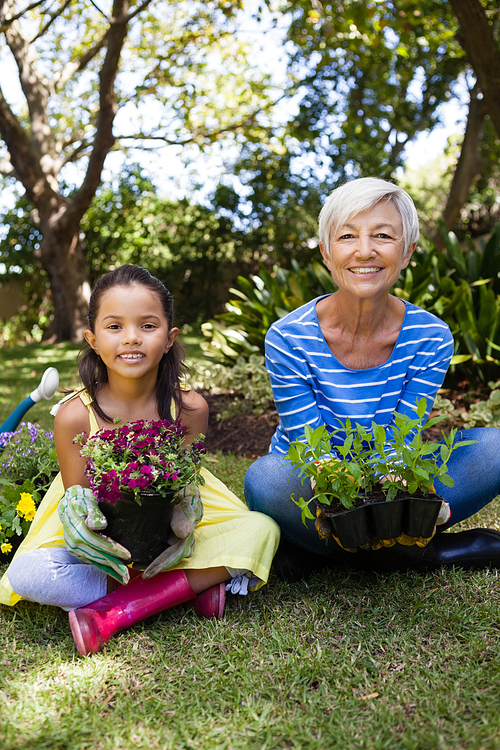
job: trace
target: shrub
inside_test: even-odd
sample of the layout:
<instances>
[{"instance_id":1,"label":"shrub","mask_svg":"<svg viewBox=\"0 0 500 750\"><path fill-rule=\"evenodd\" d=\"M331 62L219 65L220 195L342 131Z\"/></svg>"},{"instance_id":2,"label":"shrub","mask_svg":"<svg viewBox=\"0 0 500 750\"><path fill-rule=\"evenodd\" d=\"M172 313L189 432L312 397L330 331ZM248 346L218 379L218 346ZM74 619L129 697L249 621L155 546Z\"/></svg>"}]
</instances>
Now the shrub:
<instances>
[{"instance_id":1,"label":"shrub","mask_svg":"<svg viewBox=\"0 0 500 750\"><path fill-rule=\"evenodd\" d=\"M470 405L469 410L463 411L456 409L450 400L438 394L434 404L434 408L447 422L452 423L461 422L465 428L482 427L486 426L500 428L500 380L496 381L490 381L487 385L491 388L491 392L486 400L482 400Z\"/></svg>"},{"instance_id":2,"label":"shrub","mask_svg":"<svg viewBox=\"0 0 500 750\"><path fill-rule=\"evenodd\" d=\"M235 297L225 304L226 311L201 326L206 339L201 346L206 355L229 364L234 364L240 355L247 358L252 354L264 353L264 339L268 329L274 322L303 304L320 295L333 292L336 288L327 269L317 260L302 268L292 259L292 269L283 269L274 265L272 273L263 268L249 280L243 277L238 277L239 288L230 290Z\"/></svg>"},{"instance_id":3,"label":"shrub","mask_svg":"<svg viewBox=\"0 0 500 750\"><path fill-rule=\"evenodd\" d=\"M239 413L248 412L259 415L274 404L272 391L264 360L264 356L260 354L251 354L247 360L241 355L233 366L224 366L218 363L197 367L191 367L190 384L194 387L209 390L213 393L222 392L230 392L234 394L234 398L219 415L220 420L228 419Z\"/></svg>"},{"instance_id":4,"label":"shrub","mask_svg":"<svg viewBox=\"0 0 500 750\"><path fill-rule=\"evenodd\" d=\"M453 233L447 233L446 251L441 253L430 243L422 239L421 246L393 290L394 294L435 314L449 325L455 339L455 354L452 360L451 373L484 383L498 377L500 362L500 225L498 225L489 240L476 245L469 240L464 251ZM237 289L231 289L233 297L226 305L226 312L203 324L202 329L206 340L201 344L205 354L227 364L234 364L240 355L247 359L252 354L263 353L265 334L271 324L299 306L318 296L335 291L335 286L326 268L316 260L301 269L295 260L290 270L274 266L272 273L263 268L249 280L239 276Z\"/></svg>"},{"instance_id":5,"label":"shrub","mask_svg":"<svg viewBox=\"0 0 500 750\"><path fill-rule=\"evenodd\" d=\"M495 229L488 241L481 240L478 247L468 238L463 249L453 232L443 232L446 239L445 253L438 253L432 245L423 241L425 262L419 272L428 273L428 290L431 294L430 298L418 297L422 287L412 290L409 300L436 314L448 323L455 340L455 355L452 361L452 372L484 384L499 374L500 359L497 354L500 350L500 332L498 327L500 312L500 223ZM406 270L411 274L414 266ZM429 261L432 268L432 274L429 268Z\"/></svg>"}]
</instances>

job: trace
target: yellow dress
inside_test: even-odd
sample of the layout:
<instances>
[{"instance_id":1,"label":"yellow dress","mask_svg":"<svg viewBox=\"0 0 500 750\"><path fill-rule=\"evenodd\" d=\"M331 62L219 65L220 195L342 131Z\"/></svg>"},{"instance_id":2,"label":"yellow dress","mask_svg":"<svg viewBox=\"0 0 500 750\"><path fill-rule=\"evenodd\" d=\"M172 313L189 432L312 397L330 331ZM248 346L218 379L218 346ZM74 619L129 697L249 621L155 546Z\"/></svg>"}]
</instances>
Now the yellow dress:
<instances>
[{"instance_id":1,"label":"yellow dress","mask_svg":"<svg viewBox=\"0 0 500 750\"><path fill-rule=\"evenodd\" d=\"M234 569L251 571L256 578L261 579L251 588L255 591L267 582L270 568L280 537L279 528L275 521L260 512L250 511L246 505L220 481L203 467L202 472L206 485L199 487L204 510L203 520L196 526L194 554L171 569L202 569L223 566ZM65 493L60 472L49 488L38 509L29 531L16 553L14 559L31 550L46 547L65 546L62 527L57 511L58 502ZM11 588L7 570L0 582L0 603L12 606L21 599ZM83 391L69 397L79 396L88 409L90 424L90 435L95 434L99 428L91 407L92 399Z\"/></svg>"}]
</instances>

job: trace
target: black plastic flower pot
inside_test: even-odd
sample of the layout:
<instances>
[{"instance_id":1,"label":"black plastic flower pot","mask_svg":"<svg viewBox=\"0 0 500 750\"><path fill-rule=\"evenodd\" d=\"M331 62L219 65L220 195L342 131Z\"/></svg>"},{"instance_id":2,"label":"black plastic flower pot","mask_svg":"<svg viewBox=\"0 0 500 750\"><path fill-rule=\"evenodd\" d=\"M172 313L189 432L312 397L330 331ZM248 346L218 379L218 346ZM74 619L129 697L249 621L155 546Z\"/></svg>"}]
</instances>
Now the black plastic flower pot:
<instances>
[{"instance_id":1,"label":"black plastic flower pot","mask_svg":"<svg viewBox=\"0 0 500 750\"><path fill-rule=\"evenodd\" d=\"M331 522L334 534L344 548L352 549L369 546L372 540L394 540L404 534L411 537L428 539L432 536L442 501L442 497L429 493L425 496L414 496L398 497L391 501L366 503L353 510L335 511L329 506L318 503L322 512Z\"/></svg>"},{"instance_id":2,"label":"black plastic flower pot","mask_svg":"<svg viewBox=\"0 0 500 750\"><path fill-rule=\"evenodd\" d=\"M410 496L405 499L405 509L404 530L407 536L428 538L432 536L441 505L443 500L439 495L430 494L426 497L420 497Z\"/></svg>"},{"instance_id":3,"label":"black plastic flower pot","mask_svg":"<svg viewBox=\"0 0 500 750\"><path fill-rule=\"evenodd\" d=\"M369 543L370 539L369 525L366 507L361 507L346 512L345 514L340 514L331 518L335 536L339 539L343 547L350 549L360 546L364 546Z\"/></svg>"},{"instance_id":4,"label":"black plastic flower pot","mask_svg":"<svg viewBox=\"0 0 500 750\"><path fill-rule=\"evenodd\" d=\"M337 537L344 548L351 549L368 544L370 540L370 536L367 509L365 505L359 507L354 509L338 512L332 512L329 506L318 504L325 516L329 518L333 528L333 533Z\"/></svg>"},{"instance_id":5,"label":"black plastic flower pot","mask_svg":"<svg viewBox=\"0 0 500 750\"><path fill-rule=\"evenodd\" d=\"M141 566L146 566L151 562L169 546L170 524L174 505L175 491L170 491L165 498L161 494L141 492L141 506L135 501L133 493L122 492L123 497L114 503L102 502L99 505L108 522L108 527L102 532L124 546L131 554L131 561Z\"/></svg>"},{"instance_id":6,"label":"black plastic flower pot","mask_svg":"<svg viewBox=\"0 0 500 750\"><path fill-rule=\"evenodd\" d=\"M372 536L377 539L384 540L394 539L400 536L404 528L405 500L394 500L389 502L383 502L371 504L366 506L369 519L369 529Z\"/></svg>"}]
</instances>

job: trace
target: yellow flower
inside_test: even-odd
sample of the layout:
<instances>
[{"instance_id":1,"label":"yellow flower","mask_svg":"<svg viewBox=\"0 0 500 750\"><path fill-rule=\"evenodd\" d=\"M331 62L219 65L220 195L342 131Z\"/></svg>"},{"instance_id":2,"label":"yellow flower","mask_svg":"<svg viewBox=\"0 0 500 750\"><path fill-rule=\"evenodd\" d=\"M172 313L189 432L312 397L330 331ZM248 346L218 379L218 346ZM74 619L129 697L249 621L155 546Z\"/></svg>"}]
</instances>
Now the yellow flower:
<instances>
[{"instance_id":1,"label":"yellow flower","mask_svg":"<svg viewBox=\"0 0 500 750\"><path fill-rule=\"evenodd\" d=\"M9 543L2 543L0 546L0 551L3 553L7 553L11 551L12 549L12 545Z\"/></svg>"},{"instance_id":2,"label":"yellow flower","mask_svg":"<svg viewBox=\"0 0 500 750\"><path fill-rule=\"evenodd\" d=\"M22 517L24 516L25 520L30 521L33 519L36 513L36 508L33 500L33 496L28 493L20 493L20 500L16 508L17 514Z\"/></svg>"}]
</instances>

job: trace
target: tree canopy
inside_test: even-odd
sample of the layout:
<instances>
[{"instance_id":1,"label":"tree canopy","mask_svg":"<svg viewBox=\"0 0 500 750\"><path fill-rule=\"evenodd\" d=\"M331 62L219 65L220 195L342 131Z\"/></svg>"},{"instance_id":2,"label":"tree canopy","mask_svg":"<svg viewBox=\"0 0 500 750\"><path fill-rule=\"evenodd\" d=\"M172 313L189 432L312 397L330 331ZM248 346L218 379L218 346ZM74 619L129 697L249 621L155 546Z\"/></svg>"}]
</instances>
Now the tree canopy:
<instances>
[{"instance_id":1,"label":"tree canopy","mask_svg":"<svg viewBox=\"0 0 500 750\"><path fill-rule=\"evenodd\" d=\"M98 190L80 225L91 285L102 274L125 263L140 264L163 281L173 294L179 323L195 324L219 312L227 298L227 290L238 273L246 272L252 260L252 252L244 233L235 229L231 221L208 207L192 203L187 199L173 201L159 197L152 182L142 175L139 165L132 165L111 183L104 183ZM9 230L0 245L0 262L6 267L6 274L21 280L24 285L26 304L22 314L23 327L29 331L39 329L39 309L50 310L49 285L47 276L37 261L42 237L32 219L34 206L22 195L14 208L5 214L4 221Z\"/></svg>"},{"instance_id":2,"label":"tree canopy","mask_svg":"<svg viewBox=\"0 0 500 750\"><path fill-rule=\"evenodd\" d=\"M55 307L55 333L59 339L78 338L84 324L90 278L79 226L100 184L105 160L110 150L135 145L177 144L184 149L212 143L228 135L237 140L243 132L251 139L264 136L257 115L271 103L265 74L250 71L246 61L246 49L232 32L230 21L240 6L239 0L212 0L205 2L176 3L165 0L106 0L99 5L91 0L39 0L25 7L15 0L1 0L0 5L0 59L15 61L24 102L9 101L4 75L0 79L0 135L3 141L2 173L20 182L34 210L32 218L41 235L38 257L50 283ZM73 190L64 192L63 187L68 166L73 164Z\"/></svg>"},{"instance_id":3,"label":"tree canopy","mask_svg":"<svg viewBox=\"0 0 500 750\"><path fill-rule=\"evenodd\" d=\"M453 226L470 194L471 187L480 175L496 179L498 136L488 124L489 110L479 84L473 80L472 67L455 12L455 5L438 0L426 0L417 4L411 0L381 3L376 0L344 0L340 3L305 0L288 0L279 7L292 19L284 42L289 56L287 81L281 107L292 112L285 124L279 123L265 143L250 143L245 146L238 168L241 178L252 190L248 199L253 213L274 239L282 224L281 247L291 229L286 206L318 214L320 197L347 180L359 176L374 176L397 180L404 163L405 147L421 133L430 131L440 123L442 105L455 96L459 80L468 82L470 91L469 113L465 136L455 144L456 159L453 179L448 182L449 194L442 206L448 228ZM490 0L485 0L480 9L488 29L490 42L498 49L497 27L490 22L496 17Z\"/></svg>"},{"instance_id":4,"label":"tree canopy","mask_svg":"<svg viewBox=\"0 0 500 750\"><path fill-rule=\"evenodd\" d=\"M449 192L440 203L448 229L455 224L475 185L480 206L470 224L477 231L491 223L487 207L494 208L498 189L499 16L493 0L436 0L380 2L376 0L283 0L273 12L288 23L282 48L288 59L286 78L279 91L270 66L253 65L234 23L244 0L195 0L185 4L170 0L37 0L25 5L18 0L0 0L0 172L26 192L16 210L29 216L28 227L19 232L17 244L26 256L26 267L41 268L51 291L55 310L54 331L59 339L78 338L83 327L90 282L111 258L146 258L157 269L162 265L181 273L177 260L196 257L195 242L200 249L197 268L206 267L197 289L217 274L214 270L230 247L231 263L261 259L286 263L295 256L305 263L317 252L314 241L317 217L323 196L341 182L364 174L399 180L408 142L439 125L442 104L456 95L457 80L469 83L469 113L464 138L454 140L455 163L448 178ZM108 153L119 150L137 160L137 148L155 150L157 175L170 171L169 156L160 147L176 148L186 164L215 144L222 144L228 170L213 195L212 210L183 201L157 202L152 189L139 181L145 191L139 219L132 209L121 215L114 210L123 196L109 194L109 212L99 216L108 186L95 203ZM20 95L9 84L12 71L17 70ZM195 264L184 270L194 290ZM200 161L198 183L208 182ZM168 221L154 215L165 209ZM7 241L16 243L12 227Z\"/></svg>"}]
</instances>

